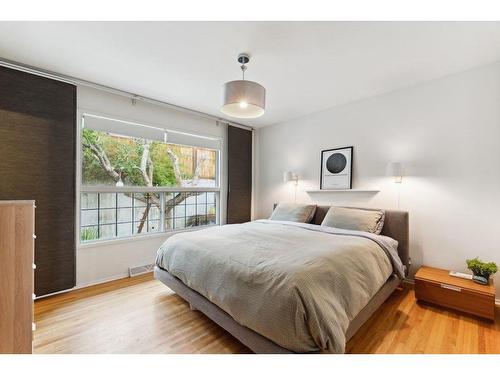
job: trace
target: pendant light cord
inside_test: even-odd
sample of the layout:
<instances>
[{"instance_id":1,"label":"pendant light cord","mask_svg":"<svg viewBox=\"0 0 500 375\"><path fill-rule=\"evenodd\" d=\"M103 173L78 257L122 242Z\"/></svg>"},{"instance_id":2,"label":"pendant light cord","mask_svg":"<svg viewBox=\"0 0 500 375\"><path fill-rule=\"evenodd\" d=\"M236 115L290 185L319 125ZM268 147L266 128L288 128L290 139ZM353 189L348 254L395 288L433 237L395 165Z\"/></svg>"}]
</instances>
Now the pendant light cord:
<instances>
[{"instance_id":1,"label":"pendant light cord","mask_svg":"<svg viewBox=\"0 0 500 375\"><path fill-rule=\"evenodd\" d=\"M245 64L243 64L242 66L241 64L242 76L243 76L242 80L245 80L245 72L247 68Z\"/></svg>"}]
</instances>

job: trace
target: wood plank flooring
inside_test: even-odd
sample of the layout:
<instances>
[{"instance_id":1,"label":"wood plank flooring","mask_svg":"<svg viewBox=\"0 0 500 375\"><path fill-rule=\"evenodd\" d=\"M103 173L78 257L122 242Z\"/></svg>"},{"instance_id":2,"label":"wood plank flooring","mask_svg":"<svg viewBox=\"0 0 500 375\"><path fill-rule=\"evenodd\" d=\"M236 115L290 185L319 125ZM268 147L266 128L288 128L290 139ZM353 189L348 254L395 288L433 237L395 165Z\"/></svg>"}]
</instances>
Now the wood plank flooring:
<instances>
[{"instance_id":1,"label":"wood plank flooring","mask_svg":"<svg viewBox=\"0 0 500 375\"><path fill-rule=\"evenodd\" d=\"M160 282L153 279L152 273L134 278L124 279L63 294L36 301L35 306L35 320L37 327L34 337L34 353L230 353L247 353L249 350L198 311L191 311L188 304Z\"/></svg>"},{"instance_id":2,"label":"wood plank flooring","mask_svg":"<svg viewBox=\"0 0 500 375\"><path fill-rule=\"evenodd\" d=\"M130 279L124 279L38 300L35 304L35 319L37 326L34 337L34 353L250 353L248 349L198 311L191 311L188 304L161 283L155 280L150 274ZM347 345L347 353L500 353L500 314L497 307L497 318L495 324L483 320L415 302L413 290L405 289L395 292L381 308L361 329Z\"/></svg>"},{"instance_id":3,"label":"wood plank flooring","mask_svg":"<svg viewBox=\"0 0 500 375\"><path fill-rule=\"evenodd\" d=\"M389 353L412 354L500 354L500 309L496 307L496 319L494 323L490 321L421 302L416 302L413 288L407 288L401 291L397 290L365 324L348 343L346 349L346 353L372 353L385 354Z\"/></svg>"}]
</instances>

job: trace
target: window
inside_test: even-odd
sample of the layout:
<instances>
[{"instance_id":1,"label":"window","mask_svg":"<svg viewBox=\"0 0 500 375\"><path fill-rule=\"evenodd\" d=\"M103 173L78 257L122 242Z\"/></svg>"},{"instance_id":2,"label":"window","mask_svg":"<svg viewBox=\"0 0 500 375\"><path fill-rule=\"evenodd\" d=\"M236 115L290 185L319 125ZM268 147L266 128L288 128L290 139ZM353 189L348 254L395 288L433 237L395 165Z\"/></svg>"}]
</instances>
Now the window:
<instances>
[{"instance_id":1,"label":"window","mask_svg":"<svg viewBox=\"0 0 500 375\"><path fill-rule=\"evenodd\" d=\"M119 122L120 129L116 128L116 121L107 118L104 124L114 132L103 130L103 120L93 127L89 126L95 123L95 117L85 114L81 138L82 179L80 205L81 209L80 220L81 242L86 242L162 232L218 224L219 176L219 149L209 148L218 145L213 139L202 139L184 134L179 135L165 130L147 127L143 129L137 124ZM141 132L153 139L138 137ZM174 140L192 144L179 144L170 142Z\"/></svg>"}]
</instances>

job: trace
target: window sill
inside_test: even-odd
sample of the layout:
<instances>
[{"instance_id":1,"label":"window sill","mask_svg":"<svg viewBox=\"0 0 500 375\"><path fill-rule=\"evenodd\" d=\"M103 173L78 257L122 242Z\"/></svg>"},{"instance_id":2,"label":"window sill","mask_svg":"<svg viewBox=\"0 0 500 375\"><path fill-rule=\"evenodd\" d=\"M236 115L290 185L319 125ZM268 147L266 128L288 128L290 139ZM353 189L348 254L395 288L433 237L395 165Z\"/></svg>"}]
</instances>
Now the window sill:
<instances>
[{"instance_id":1,"label":"window sill","mask_svg":"<svg viewBox=\"0 0 500 375\"><path fill-rule=\"evenodd\" d=\"M198 227L188 228L148 234L144 234L132 236L117 238L107 239L94 241L84 242L78 242L78 249L91 248L117 244L127 242L145 240L158 238L162 237L167 238L175 234L179 233L197 231L204 229L211 228L221 224L215 224L213 225L209 225Z\"/></svg>"}]
</instances>

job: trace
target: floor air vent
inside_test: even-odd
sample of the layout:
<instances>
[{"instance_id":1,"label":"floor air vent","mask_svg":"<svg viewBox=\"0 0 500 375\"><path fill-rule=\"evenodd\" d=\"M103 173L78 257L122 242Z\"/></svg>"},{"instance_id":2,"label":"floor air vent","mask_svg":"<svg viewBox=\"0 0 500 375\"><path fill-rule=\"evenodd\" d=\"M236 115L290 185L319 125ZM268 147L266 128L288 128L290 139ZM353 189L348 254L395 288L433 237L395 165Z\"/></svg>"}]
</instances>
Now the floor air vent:
<instances>
[{"instance_id":1,"label":"floor air vent","mask_svg":"<svg viewBox=\"0 0 500 375\"><path fill-rule=\"evenodd\" d=\"M150 272L152 272L154 269L154 264L147 264L149 265L145 265L134 267L130 267L129 270L129 276L132 277L144 274Z\"/></svg>"}]
</instances>

